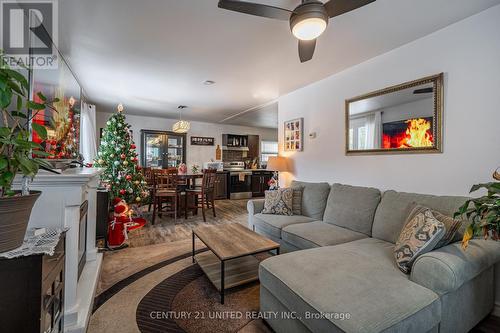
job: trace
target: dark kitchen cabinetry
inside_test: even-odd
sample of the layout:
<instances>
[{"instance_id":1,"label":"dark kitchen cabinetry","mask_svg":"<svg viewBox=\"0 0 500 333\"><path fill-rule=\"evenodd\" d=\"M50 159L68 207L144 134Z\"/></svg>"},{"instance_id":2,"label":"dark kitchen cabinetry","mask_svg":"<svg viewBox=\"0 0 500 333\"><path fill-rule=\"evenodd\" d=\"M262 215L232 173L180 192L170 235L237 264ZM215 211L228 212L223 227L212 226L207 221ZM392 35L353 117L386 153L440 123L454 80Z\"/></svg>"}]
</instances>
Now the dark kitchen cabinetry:
<instances>
[{"instance_id":1,"label":"dark kitchen cabinetry","mask_svg":"<svg viewBox=\"0 0 500 333\"><path fill-rule=\"evenodd\" d=\"M222 139L223 143L222 143L224 147L231 148L244 148L248 146L248 136L244 135L224 134L223 133Z\"/></svg>"},{"instance_id":2,"label":"dark kitchen cabinetry","mask_svg":"<svg viewBox=\"0 0 500 333\"><path fill-rule=\"evenodd\" d=\"M226 172L218 172L216 175L214 189L214 193L215 198L213 199L227 199L228 197L228 173Z\"/></svg>"},{"instance_id":3,"label":"dark kitchen cabinetry","mask_svg":"<svg viewBox=\"0 0 500 333\"><path fill-rule=\"evenodd\" d=\"M260 156L260 143L259 136L257 135L248 135L248 150L249 148L248 154L248 158L252 159L261 157Z\"/></svg>"},{"instance_id":4,"label":"dark kitchen cabinetry","mask_svg":"<svg viewBox=\"0 0 500 333\"><path fill-rule=\"evenodd\" d=\"M252 174L252 197L261 197L265 195L265 191L269 189L268 181L272 178L273 174L272 172L266 171L254 171Z\"/></svg>"},{"instance_id":5,"label":"dark kitchen cabinetry","mask_svg":"<svg viewBox=\"0 0 500 333\"><path fill-rule=\"evenodd\" d=\"M0 305L0 332L32 333L39 332L47 332L54 333L63 332L65 269L65 235L63 234L52 256L44 255L34 255L11 259L0 259L0 284L1 288Z\"/></svg>"}]
</instances>

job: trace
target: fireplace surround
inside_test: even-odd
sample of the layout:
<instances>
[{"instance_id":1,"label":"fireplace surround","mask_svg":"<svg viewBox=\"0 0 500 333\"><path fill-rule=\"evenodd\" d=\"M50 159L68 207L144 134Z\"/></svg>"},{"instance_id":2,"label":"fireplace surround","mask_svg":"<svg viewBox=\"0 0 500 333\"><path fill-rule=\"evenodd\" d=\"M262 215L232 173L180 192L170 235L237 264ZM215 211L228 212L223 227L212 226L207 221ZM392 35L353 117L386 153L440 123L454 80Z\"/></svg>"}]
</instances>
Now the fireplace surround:
<instances>
[{"instance_id":1,"label":"fireplace surround","mask_svg":"<svg viewBox=\"0 0 500 333\"><path fill-rule=\"evenodd\" d=\"M90 316L102 260L102 254L98 254L95 242L96 226L97 194L97 187L102 170L93 168L75 168L66 170L60 175L40 171L31 184L31 189L41 191L41 196L33 208L28 228L56 227L66 230L65 284L64 299L65 306L64 315L64 333L82 333L86 331ZM19 188L21 184L21 178L16 178L13 186Z\"/></svg>"}]
</instances>

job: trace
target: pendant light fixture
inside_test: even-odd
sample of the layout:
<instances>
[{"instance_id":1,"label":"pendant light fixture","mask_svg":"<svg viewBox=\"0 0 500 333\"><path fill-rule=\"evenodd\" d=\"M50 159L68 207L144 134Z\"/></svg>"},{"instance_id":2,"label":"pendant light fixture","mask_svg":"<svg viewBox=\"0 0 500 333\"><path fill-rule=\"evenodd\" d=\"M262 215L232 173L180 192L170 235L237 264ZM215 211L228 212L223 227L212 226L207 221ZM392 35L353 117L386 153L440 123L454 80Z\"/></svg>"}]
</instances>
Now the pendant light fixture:
<instances>
[{"instance_id":1,"label":"pendant light fixture","mask_svg":"<svg viewBox=\"0 0 500 333\"><path fill-rule=\"evenodd\" d=\"M179 121L174 124L172 128L173 132L178 133L186 133L188 132L190 128L190 124L188 121L182 120L182 113L181 115L182 109L184 109L188 107L184 105L180 105L179 107L178 105L179 115Z\"/></svg>"}]
</instances>

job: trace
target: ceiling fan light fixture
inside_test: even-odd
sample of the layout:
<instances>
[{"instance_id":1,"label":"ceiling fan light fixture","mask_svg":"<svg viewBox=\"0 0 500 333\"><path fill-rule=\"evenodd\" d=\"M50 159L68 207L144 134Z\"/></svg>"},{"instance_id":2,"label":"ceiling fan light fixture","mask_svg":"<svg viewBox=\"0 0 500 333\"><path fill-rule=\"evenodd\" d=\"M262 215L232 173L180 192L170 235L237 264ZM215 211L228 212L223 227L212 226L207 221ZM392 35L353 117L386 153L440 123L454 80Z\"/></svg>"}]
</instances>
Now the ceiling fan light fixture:
<instances>
[{"instance_id":1,"label":"ceiling fan light fixture","mask_svg":"<svg viewBox=\"0 0 500 333\"><path fill-rule=\"evenodd\" d=\"M317 38L325 31L327 26L327 22L321 18L308 18L297 22L292 28L292 32L295 37L301 40L312 40Z\"/></svg>"},{"instance_id":2,"label":"ceiling fan light fixture","mask_svg":"<svg viewBox=\"0 0 500 333\"><path fill-rule=\"evenodd\" d=\"M328 25L328 21L329 19L328 14L325 9L323 3L314 1L312 2L306 2L296 8L290 19L290 26L292 33L297 39L307 41L314 40L324 33Z\"/></svg>"}]
</instances>

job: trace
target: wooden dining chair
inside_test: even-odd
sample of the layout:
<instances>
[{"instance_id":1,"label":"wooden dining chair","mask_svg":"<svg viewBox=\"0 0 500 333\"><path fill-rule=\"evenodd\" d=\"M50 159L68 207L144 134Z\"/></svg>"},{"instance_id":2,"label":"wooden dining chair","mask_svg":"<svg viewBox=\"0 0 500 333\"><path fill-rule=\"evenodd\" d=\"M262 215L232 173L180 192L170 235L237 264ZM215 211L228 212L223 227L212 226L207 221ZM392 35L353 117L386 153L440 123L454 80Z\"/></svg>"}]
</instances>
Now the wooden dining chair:
<instances>
[{"instance_id":1,"label":"wooden dining chair","mask_svg":"<svg viewBox=\"0 0 500 333\"><path fill-rule=\"evenodd\" d=\"M205 206L208 209L212 209L214 217L216 217L216 214L214 200L214 187L216 175L216 169L208 169L203 171L203 175L201 187L195 187L191 189L186 189L185 204L185 218L187 219L188 210L197 211L200 207L202 210L203 220L206 222ZM193 206L189 206L190 199L194 197L194 200L190 201L195 203Z\"/></svg>"},{"instance_id":2,"label":"wooden dining chair","mask_svg":"<svg viewBox=\"0 0 500 333\"><path fill-rule=\"evenodd\" d=\"M153 213L152 224L156 223L155 222L157 211L160 218L162 213L172 214L175 220L177 219L178 205L180 194L177 184L177 168L171 168L169 169L162 169L162 171L155 174L154 181L155 181L153 199ZM165 210L163 210L163 204L166 203Z\"/></svg>"}]
</instances>

